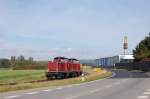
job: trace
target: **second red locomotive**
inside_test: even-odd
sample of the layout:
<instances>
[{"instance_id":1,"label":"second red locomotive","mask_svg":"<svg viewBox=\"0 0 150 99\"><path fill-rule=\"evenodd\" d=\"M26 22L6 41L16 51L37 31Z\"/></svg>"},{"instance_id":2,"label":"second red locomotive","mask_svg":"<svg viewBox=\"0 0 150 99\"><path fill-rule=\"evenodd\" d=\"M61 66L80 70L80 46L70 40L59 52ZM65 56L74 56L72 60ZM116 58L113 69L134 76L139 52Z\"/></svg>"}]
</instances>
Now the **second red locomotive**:
<instances>
[{"instance_id":1,"label":"second red locomotive","mask_svg":"<svg viewBox=\"0 0 150 99\"><path fill-rule=\"evenodd\" d=\"M70 59L63 57L56 57L52 60L54 61L49 61L48 64L48 72L47 70L46 75L47 79L60 79L79 76L83 73L82 72L80 66L80 64L78 60L74 58L70 58Z\"/></svg>"}]
</instances>

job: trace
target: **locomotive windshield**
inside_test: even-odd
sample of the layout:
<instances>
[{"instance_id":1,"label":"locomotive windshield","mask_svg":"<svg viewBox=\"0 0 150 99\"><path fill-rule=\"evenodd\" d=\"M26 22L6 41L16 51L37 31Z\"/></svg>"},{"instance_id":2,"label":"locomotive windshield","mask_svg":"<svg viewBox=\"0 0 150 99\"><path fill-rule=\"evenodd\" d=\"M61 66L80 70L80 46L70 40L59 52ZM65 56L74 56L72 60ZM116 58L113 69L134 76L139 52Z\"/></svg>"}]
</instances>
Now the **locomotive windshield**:
<instances>
[{"instance_id":1,"label":"locomotive windshield","mask_svg":"<svg viewBox=\"0 0 150 99\"><path fill-rule=\"evenodd\" d=\"M56 57L55 56L54 61L63 62L67 62L69 60L67 58L63 57Z\"/></svg>"}]
</instances>

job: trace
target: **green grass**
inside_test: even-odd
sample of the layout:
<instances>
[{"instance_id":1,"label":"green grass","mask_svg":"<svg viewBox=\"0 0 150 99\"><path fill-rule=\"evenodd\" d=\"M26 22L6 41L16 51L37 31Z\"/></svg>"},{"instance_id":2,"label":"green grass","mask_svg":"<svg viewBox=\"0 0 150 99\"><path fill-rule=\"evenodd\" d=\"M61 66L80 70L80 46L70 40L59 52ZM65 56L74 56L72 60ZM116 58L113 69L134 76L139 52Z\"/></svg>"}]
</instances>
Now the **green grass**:
<instances>
[{"instance_id":1,"label":"green grass","mask_svg":"<svg viewBox=\"0 0 150 99\"><path fill-rule=\"evenodd\" d=\"M0 84L15 83L19 83L28 81L39 80L45 79L45 71L43 70L18 70L4 69L0 69Z\"/></svg>"}]
</instances>

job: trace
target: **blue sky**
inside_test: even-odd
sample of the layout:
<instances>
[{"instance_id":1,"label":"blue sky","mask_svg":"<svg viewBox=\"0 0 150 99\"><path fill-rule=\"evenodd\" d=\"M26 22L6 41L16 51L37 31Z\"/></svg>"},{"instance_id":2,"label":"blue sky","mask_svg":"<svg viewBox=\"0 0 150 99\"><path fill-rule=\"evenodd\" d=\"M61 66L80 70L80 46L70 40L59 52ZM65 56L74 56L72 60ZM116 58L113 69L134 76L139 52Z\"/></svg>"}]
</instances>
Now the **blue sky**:
<instances>
[{"instance_id":1,"label":"blue sky","mask_svg":"<svg viewBox=\"0 0 150 99\"><path fill-rule=\"evenodd\" d=\"M0 57L8 58L13 55L17 56L22 55L26 57L32 56L36 59L41 60L47 60L57 56L75 57L81 59L92 59L107 56L115 55L123 53L122 48L122 40L125 35L129 37L129 53L132 53L132 51L140 40L142 40L150 31L150 0L0 0Z\"/></svg>"}]
</instances>

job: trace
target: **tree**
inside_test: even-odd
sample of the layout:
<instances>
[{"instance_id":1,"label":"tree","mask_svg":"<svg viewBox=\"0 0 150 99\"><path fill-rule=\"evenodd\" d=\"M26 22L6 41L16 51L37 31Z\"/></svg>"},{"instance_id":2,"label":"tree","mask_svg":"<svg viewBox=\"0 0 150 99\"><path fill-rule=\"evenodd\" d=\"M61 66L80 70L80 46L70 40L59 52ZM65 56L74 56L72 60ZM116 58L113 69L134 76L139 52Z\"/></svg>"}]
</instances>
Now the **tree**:
<instances>
[{"instance_id":1,"label":"tree","mask_svg":"<svg viewBox=\"0 0 150 99\"><path fill-rule=\"evenodd\" d=\"M150 33L149 36L145 37L145 39L140 42L135 49L134 51L133 49L133 53L135 60L136 61L141 61L146 58L150 58Z\"/></svg>"},{"instance_id":2,"label":"tree","mask_svg":"<svg viewBox=\"0 0 150 99\"><path fill-rule=\"evenodd\" d=\"M29 57L28 61L31 63L33 62L33 57Z\"/></svg>"},{"instance_id":3,"label":"tree","mask_svg":"<svg viewBox=\"0 0 150 99\"><path fill-rule=\"evenodd\" d=\"M18 57L18 61L25 61L24 55L23 57L22 55Z\"/></svg>"},{"instance_id":4,"label":"tree","mask_svg":"<svg viewBox=\"0 0 150 99\"><path fill-rule=\"evenodd\" d=\"M11 56L11 60L10 61L11 67L14 67L16 63L16 57L15 56Z\"/></svg>"},{"instance_id":5,"label":"tree","mask_svg":"<svg viewBox=\"0 0 150 99\"><path fill-rule=\"evenodd\" d=\"M0 59L0 68L6 68L10 67L10 64L9 59Z\"/></svg>"},{"instance_id":6,"label":"tree","mask_svg":"<svg viewBox=\"0 0 150 99\"><path fill-rule=\"evenodd\" d=\"M16 61L16 57L15 56L11 56L11 61Z\"/></svg>"}]
</instances>

